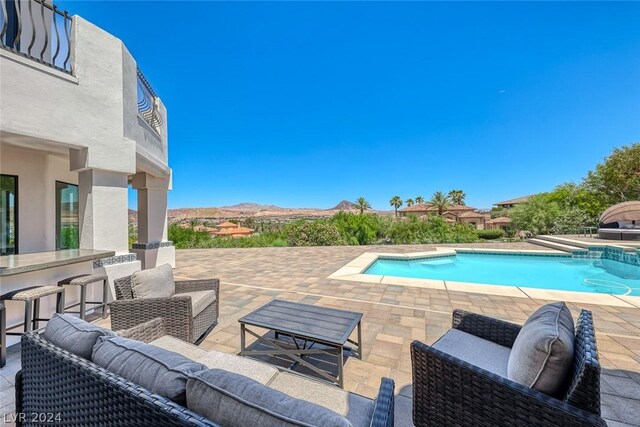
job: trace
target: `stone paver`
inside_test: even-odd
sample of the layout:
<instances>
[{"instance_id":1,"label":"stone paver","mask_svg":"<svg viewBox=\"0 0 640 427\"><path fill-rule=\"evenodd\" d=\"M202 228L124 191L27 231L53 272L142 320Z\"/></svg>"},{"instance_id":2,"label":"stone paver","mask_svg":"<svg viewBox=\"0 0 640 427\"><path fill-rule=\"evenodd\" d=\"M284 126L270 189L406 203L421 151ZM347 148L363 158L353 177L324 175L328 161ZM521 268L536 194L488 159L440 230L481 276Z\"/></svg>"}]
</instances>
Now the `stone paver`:
<instances>
[{"instance_id":1,"label":"stone paver","mask_svg":"<svg viewBox=\"0 0 640 427\"><path fill-rule=\"evenodd\" d=\"M183 250L177 252L176 277L187 278L219 277L221 281L221 323L204 341L203 346L232 353L239 352L238 318L274 297L326 306L360 311L364 313L363 324L364 359L349 358L345 365L345 388L371 397L375 396L381 376L389 376L395 380L398 394L397 425L411 425L410 400L411 366L409 344L416 339L431 344L449 329L453 308L460 308L518 323L524 322L531 313L548 301L537 299L373 283L340 281L326 278L364 252L416 252L433 249L436 245L398 246L275 248ZM604 368L602 382L603 415L614 425L638 425L640 402L640 308L568 303L575 318L582 307L593 312L602 364ZM464 245L473 247L511 249L540 249L523 242ZM437 245L443 247L461 245Z\"/></svg>"},{"instance_id":2,"label":"stone paver","mask_svg":"<svg viewBox=\"0 0 640 427\"><path fill-rule=\"evenodd\" d=\"M396 391L399 395L396 420L398 425L411 425L411 363L409 349L411 341L418 340L431 344L449 329L453 308L460 308L519 323L523 323L532 312L547 301L536 299L374 283L348 282L326 278L364 252L417 252L433 249L435 245L411 245L407 246L369 246L178 250L175 274L177 279L218 277L221 281L220 323L202 343L200 347L236 354L240 348L238 319L275 297L300 302L363 312L363 360L349 358L345 365L345 389L371 397L375 397L381 377L388 376L396 380ZM640 425L640 308L568 303L575 317L582 307L593 312L603 369L602 383L603 415L614 425ZM10 383L0 382L0 413L13 410L13 401L5 403L3 391L12 390L13 377L19 368L19 353L12 351L8 365L0 371L1 378ZM463 246L517 249L540 249L532 245L522 243L488 243ZM436 245L440 247L461 245Z\"/></svg>"}]
</instances>

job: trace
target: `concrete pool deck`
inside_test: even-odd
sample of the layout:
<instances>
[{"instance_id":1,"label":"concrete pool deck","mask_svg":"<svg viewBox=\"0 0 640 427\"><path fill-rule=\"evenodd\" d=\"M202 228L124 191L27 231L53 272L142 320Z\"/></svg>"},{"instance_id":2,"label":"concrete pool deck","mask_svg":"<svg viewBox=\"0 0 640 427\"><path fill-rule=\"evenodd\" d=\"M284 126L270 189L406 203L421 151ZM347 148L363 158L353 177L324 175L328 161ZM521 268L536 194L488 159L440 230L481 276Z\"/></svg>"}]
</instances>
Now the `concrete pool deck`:
<instances>
[{"instance_id":1,"label":"concrete pool deck","mask_svg":"<svg viewBox=\"0 0 640 427\"><path fill-rule=\"evenodd\" d=\"M531 255L567 257L571 256L565 252L553 250L535 250L455 247L447 247L437 246L430 251L399 253L373 252L365 252L327 277L337 280L405 286L422 287L433 289L448 290L523 298L558 300L569 302L597 304L625 307L640 307L640 296L623 296L600 293L594 293L567 291L516 286L503 286L481 283L419 278L413 278L383 275L367 274L367 269L379 259L411 260L448 257L454 256L458 253L496 254Z\"/></svg>"}]
</instances>

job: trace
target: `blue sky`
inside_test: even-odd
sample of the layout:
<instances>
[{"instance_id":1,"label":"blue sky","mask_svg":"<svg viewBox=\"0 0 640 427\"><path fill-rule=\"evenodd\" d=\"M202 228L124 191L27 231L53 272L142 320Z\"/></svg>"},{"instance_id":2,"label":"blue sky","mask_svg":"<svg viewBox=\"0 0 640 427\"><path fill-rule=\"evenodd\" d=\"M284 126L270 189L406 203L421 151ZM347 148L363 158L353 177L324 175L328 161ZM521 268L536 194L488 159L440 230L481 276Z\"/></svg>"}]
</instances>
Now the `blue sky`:
<instances>
[{"instance_id":1,"label":"blue sky","mask_svg":"<svg viewBox=\"0 0 640 427\"><path fill-rule=\"evenodd\" d=\"M389 199L396 194L405 198L458 188L466 190L468 205L490 207L493 202L546 190L564 181L577 181L615 147L640 141L640 3L611 3L359 2L350 3L272 2L135 2L59 1L58 5L91 21L123 40L169 110L170 164L175 172L169 207L221 206L242 202L271 203L291 207L331 207L341 200L364 196L378 209L389 209Z\"/></svg>"}]
</instances>

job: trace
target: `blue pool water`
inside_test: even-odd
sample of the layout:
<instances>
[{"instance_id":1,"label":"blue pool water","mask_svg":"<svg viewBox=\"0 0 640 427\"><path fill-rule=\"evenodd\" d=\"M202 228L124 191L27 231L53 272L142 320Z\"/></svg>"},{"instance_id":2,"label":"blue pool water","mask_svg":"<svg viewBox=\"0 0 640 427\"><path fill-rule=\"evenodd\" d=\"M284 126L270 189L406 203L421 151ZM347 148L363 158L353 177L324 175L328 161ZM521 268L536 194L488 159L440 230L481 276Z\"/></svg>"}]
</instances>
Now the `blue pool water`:
<instances>
[{"instance_id":1,"label":"blue pool water","mask_svg":"<svg viewBox=\"0 0 640 427\"><path fill-rule=\"evenodd\" d=\"M547 289L640 296L640 267L606 259L575 259L570 256L553 257L537 256L481 254L460 253L455 256L411 260L379 259L366 270L366 274L418 278L524 287Z\"/></svg>"}]
</instances>

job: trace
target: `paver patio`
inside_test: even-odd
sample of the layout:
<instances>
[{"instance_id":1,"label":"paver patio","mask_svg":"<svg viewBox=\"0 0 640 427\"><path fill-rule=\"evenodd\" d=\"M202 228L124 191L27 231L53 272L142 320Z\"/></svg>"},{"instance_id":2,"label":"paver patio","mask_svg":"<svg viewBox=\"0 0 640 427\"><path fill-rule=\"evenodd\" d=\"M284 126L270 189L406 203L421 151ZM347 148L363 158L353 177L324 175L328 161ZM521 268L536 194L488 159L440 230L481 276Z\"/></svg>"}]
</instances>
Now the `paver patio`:
<instances>
[{"instance_id":1,"label":"paver patio","mask_svg":"<svg viewBox=\"0 0 640 427\"><path fill-rule=\"evenodd\" d=\"M440 247L472 247L540 250L538 246L519 242L450 245L367 246L181 250L177 252L176 278L220 277L221 281L221 322L200 346L237 354L240 348L238 318L246 314L275 297L308 303L363 312L363 361L350 357L345 366L345 389L374 398L381 376L389 376L395 380L397 392L407 395L410 391L411 376L410 343L415 339L431 344L450 328L452 309L460 308L519 323L523 323L532 312L547 301L532 299L370 283L346 282L326 277L364 252L418 252ZM568 303L575 318L582 307L593 312L602 364L605 370L602 380L603 415L611 425L640 425L640 319L640 307L624 307ZM397 410L410 417L410 400L400 397ZM406 423L406 419L398 419L398 424Z\"/></svg>"},{"instance_id":2,"label":"paver patio","mask_svg":"<svg viewBox=\"0 0 640 427\"><path fill-rule=\"evenodd\" d=\"M178 250L175 274L177 279L218 277L221 281L220 323L199 346L235 354L241 349L238 319L275 297L330 307L359 311L363 313L363 360L348 358L345 367L345 389L371 397L375 397L381 376L391 377L396 381L397 403L397 426L410 425L411 407L410 395L411 369L409 345L415 339L431 344L449 328L453 309L460 308L519 323L524 322L531 313L546 301L533 299L371 283L348 282L326 278L363 252L417 252L433 249L436 245L411 245L407 246L367 246ZM640 425L640 306L611 306L567 303L574 315L583 307L593 312L602 364L604 368L602 380L603 414L611 426ZM1 413L12 409L13 376L19 368L19 355L14 351L10 356L8 365L0 371ZM523 243L488 243L463 246L511 249L541 249L535 246ZM462 245L437 245L441 247L454 247ZM108 325L108 319L97 323Z\"/></svg>"}]
</instances>

